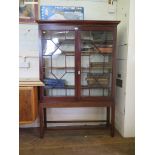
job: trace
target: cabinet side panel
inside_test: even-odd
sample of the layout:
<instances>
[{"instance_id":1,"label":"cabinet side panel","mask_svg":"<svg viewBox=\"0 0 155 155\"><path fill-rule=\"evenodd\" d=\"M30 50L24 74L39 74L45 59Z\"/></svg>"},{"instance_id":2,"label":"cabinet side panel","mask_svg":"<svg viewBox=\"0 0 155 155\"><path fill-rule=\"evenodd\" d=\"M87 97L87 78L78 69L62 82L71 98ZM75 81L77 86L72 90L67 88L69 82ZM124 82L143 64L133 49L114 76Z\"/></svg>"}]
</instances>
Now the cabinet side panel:
<instances>
[{"instance_id":1,"label":"cabinet side panel","mask_svg":"<svg viewBox=\"0 0 155 155\"><path fill-rule=\"evenodd\" d=\"M19 94L19 111L20 109L19 114L19 122L21 123L28 122L32 121L33 117L32 110L32 93L33 87L20 87Z\"/></svg>"}]
</instances>

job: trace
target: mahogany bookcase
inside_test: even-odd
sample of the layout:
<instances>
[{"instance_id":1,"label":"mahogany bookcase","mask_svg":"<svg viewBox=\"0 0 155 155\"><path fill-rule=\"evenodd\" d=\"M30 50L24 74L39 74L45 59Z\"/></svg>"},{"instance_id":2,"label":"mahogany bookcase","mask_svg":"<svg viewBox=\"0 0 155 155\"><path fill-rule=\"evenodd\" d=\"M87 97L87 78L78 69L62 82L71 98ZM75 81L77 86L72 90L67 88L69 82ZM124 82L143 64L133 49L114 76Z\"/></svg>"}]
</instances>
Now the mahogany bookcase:
<instances>
[{"instance_id":1,"label":"mahogany bookcase","mask_svg":"<svg viewBox=\"0 0 155 155\"><path fill-rule=\"evenodd\" d=\"M39 28L40 69L40 80L46 85L40 88L39 110L40 120L40 137L42 138L44 134L44 130L48 128L46 123L50 123L89 122L105 122L109 127L110 125L111 136L114 136L115 105L115 92L116 52L116 48L117 26L119 23L119 21L92 21L88 20L80 21L82 20L76 21L72 20L68 21L67 20L59 21L48 21L38 20ZM46 109L49 108L65 108L88 107L104 107L107 109L106 120L79 120L57 121L48 121L46 117Z\"/></svg>"}]
</instances>

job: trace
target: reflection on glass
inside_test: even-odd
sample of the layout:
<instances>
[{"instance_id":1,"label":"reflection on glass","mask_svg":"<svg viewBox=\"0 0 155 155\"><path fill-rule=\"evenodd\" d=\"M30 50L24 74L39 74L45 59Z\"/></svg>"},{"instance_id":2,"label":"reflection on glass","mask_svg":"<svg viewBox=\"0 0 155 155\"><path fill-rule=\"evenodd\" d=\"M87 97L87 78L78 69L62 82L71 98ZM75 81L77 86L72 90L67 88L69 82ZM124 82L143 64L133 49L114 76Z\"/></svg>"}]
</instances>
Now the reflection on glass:
<instances>
[{"instance_id":1,"label":"reflection on glass","mask_svg":"<svg viewBox=\"0 0 155 155\"><path fill-rule=\"evenodd\" d=\"M70 31L43 31L42 33L43 37L42 41L43 45L43 52L44 72L44 81L45 85L44 90L44 95L47 96L58 96L56 97L62 96L60 97L67 96L75 96L75 39L74 32Z\"/></svg>"},{"instance_id":2,"label":"reflection on glass","mask_svg":"<svg viewBox=\"0 0 155 155\"><path fill-rule=\"evenodd\" d=\"M82 84L81 91L81 95L84 96L110 96L111 94L111 87L112 67L112 54L113 40L113 36L111 31L104 31L106 32L100 31L82 31L81 34L81 70L82 68L81 77L81 86Z\"/></svg>"},{"instance_id":3,"label":"reflection on glass","mask_svg":"<svg viewBox=\"0 0 155 155\"><path fill-rule=\"evenodd\" d=\"M57 49L56 44L58 44L59 43L58 38L54 38L54 39L52 39L52 41L51 40L47 40L46 46L47 46L45 51L45 55L51 55L54 54L55 55L61 54L61 50L59 48ZM57 49L57 50L56 50Z\"/></svg>"}]
</instances>

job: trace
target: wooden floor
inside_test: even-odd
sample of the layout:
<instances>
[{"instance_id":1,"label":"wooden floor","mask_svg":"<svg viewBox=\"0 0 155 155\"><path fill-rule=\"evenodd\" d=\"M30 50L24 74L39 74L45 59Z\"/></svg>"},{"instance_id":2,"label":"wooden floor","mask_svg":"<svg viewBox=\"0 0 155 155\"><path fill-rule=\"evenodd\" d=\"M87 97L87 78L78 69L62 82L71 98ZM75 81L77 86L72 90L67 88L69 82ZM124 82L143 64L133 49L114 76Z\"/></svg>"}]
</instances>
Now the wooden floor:
<instances>
[{"instance_id":1,"label":"wooden floor","mask_svg":"<svg viewBox=\"0 0 155 155\"><path fill-rule=\"evenodd\" d=\"M19 149L20 155L134 155L135 149L135 142L134 138L122 138L116 131L115 137L112 138L109 134L109 130L105 129L88 130L58 130L46 131L43 139L39 139L39 132L38 128L33 128L29 129L20 129L20 134L19 132L20 140L20 151Z\"/></svg>"}]
</instances>

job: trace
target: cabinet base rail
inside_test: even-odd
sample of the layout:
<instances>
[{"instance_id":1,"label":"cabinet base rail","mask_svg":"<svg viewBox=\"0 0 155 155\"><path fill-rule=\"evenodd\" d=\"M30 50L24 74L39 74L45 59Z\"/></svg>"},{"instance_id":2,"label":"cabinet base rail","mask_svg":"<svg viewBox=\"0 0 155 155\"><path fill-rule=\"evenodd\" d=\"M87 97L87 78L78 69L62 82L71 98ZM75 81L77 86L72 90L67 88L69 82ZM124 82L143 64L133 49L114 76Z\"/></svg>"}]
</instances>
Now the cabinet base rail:
<instances>
[{"instance_id":1,"label":"cabinet base rail","mask_svg":"<svg viewBox=\"0 0 155 155\"><path fill-rule=\"evenodd\" d=\"M93 123L98 122L107 122L107 120L70 120L72 121L66 120L68 121L64 120L66 121L47 121L44 123L91 123L95 122Z\"/></svg>"},{"instance_id":2,"label":"cabinet base rail","mask_svg":"<svg viewBox=\"0 0 155 155\"><path fill-rule=\"evenodd\" d=\"M45 128L45 130L49 131L54 130L101 130L107 128L107 125L73 125L71 126L57 126Z\"/></svg>"}]
</instances>

